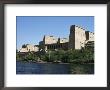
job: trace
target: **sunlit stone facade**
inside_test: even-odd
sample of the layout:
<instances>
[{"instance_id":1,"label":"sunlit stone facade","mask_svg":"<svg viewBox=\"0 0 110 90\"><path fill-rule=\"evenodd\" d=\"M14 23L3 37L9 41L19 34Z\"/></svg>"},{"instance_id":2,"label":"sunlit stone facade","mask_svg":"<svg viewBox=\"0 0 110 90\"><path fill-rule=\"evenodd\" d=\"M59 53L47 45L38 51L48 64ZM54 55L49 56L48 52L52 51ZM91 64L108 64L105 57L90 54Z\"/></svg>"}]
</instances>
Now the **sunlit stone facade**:
<instances>
[{"instance_id":1,"label":"sunlit stone facade","mask_svg":"<svg viewBox=\"0 0 110 90\"><path fill-rule=\"evenodd\" d=\"M74 25L73 24L70 28L69 42L68 48L71 49L80 49L86 46L84 45L89 41L94 41L94 33L93 32L85 31L85 29L79 26Z\"/></svg>"},{"instance_id":2,"label":"sunlit stone facade","mask_svg":"<svg viewBox=\"0 0 110 90\"><path fill-rule=\"evenodd\" d=\"M31 51L35 52L39 51L39 49L38 45L36 45L26 44L24 48L23 46L19 51L20 52L33 52Z\"/></svg>"},{"instance_id":3,"label":"sunlit stone facade","mask_svg":"<svg viewBox=\"0 0 110 90\"><path fill-rule=\"evenodd\" d=\"M80 49L85 47L86 45L86 47L92 43L92 47L93 45L92 41L93 43L94 41L94 33L86 30L86 29L83 28L79 26L73 25L71 25L70 29L70 33L68 38L58 38L54 36L49 36L45 35L43 38L43 40L39 42L39 45L32 45L28 44L27 43L26 48L22 48L21 47L20 52L26 52L33 51L35 52L43 50L46 51L49 49L50 50L56 50L61 49L66 50L71 49L69 50L74 49Z\"/></svg>"}]
</instances>

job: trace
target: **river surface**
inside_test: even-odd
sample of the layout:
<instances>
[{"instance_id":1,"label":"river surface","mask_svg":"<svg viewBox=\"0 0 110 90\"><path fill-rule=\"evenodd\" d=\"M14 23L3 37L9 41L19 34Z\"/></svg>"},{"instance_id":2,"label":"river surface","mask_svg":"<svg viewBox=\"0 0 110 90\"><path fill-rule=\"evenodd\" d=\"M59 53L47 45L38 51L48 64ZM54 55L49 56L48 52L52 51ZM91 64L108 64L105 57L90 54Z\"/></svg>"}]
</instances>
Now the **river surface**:
<instances>
[{"instance_id":1,"label":"river surface","mask_svg":"<svg viewBox=\"0 0 110 90\"><path fill-rule=\"evenodd\" d=\"M94 74L94 64L85 64L81 65L75 64L64 64L50 63L39 63L29 62L25 62L17 61L16 64L16 74Z\"/></svg>"}]
</instances>

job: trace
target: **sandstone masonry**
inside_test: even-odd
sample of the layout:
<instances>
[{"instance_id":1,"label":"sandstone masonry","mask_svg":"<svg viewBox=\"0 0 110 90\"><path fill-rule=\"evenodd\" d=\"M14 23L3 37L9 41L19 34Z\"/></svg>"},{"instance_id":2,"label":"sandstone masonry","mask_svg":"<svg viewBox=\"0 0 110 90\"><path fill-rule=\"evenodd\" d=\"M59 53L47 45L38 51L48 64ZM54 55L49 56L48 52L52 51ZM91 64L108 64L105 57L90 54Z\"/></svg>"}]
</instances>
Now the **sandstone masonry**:
<instances>
[{"instance_id":1,"label":"sandstone masonry","mask_svg":"<svg viewBox=\"0 0 110 90\"><path fill-rule=\"evenodd\" d=\"M43 50L46 51L49 49L50 50L56 50L61 49L66 50L71 49L69 50L74 49L79 49L84 48L90 46L94 46L94 33L89 31L87 31L83 28L79 26L73 25L71 25L70 30L69 38L57 38L53 36L44 36L42 41L39 42L39 45L27 45L26 48L22 48L21 47L20 52L26 52L33 51L35 52Z\"/></svg>"}]
</instances>

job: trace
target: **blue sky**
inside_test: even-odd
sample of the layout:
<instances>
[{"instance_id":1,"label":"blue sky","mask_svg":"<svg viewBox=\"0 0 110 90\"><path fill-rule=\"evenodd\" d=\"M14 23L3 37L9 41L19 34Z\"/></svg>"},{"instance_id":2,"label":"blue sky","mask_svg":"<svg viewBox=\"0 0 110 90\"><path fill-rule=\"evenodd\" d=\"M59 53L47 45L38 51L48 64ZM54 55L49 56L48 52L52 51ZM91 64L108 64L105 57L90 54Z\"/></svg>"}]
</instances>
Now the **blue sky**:
<instances>
[{"instance_id":1,"label":"blue sky","mask_svg":"<svg viewBox=\"0 0 110 90\"><path fill-rule=\"evenodd\" d=\"M44 35L52 35L58 37L62 37L60 38L67 37L68 39L70 31L70 26L73 25L77 25L82 26L82 27L87 29L89 31L94 32L94 17L92 16L17 16L16 19L16 23L17 27L16 25L17 33L17 49L22 48L20 47L24 44L34 44L36 45L40 43L38 42L42 40Z\"/></svg>"}]
</instances>

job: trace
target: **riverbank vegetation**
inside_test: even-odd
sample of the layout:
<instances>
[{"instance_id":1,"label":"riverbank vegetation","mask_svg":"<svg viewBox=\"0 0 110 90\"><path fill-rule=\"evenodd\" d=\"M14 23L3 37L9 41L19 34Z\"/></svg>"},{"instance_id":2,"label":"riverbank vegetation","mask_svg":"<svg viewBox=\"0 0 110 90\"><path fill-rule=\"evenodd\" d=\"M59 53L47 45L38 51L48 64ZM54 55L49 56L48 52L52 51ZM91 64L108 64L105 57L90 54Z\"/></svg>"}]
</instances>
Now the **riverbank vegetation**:
<instances>
[{"instance_id":1,"label":"riverbank vegetation","mask_svg":"<svg viewBox=\"0 0 110 90\"><path fill-rule=\"evenodd\" d=\"M60 63L76 63L80 64L85 63L94 63L94 53L93 49L83 49L79 50L66 50L68 51L60 50L49 50L46 52L42 51L34 53L36 52L32 52L24 53L17 52L16 59L19 60L25 61L27 62L31 61L36 62L45 62Z\"/></svg>"}]
</instances>

